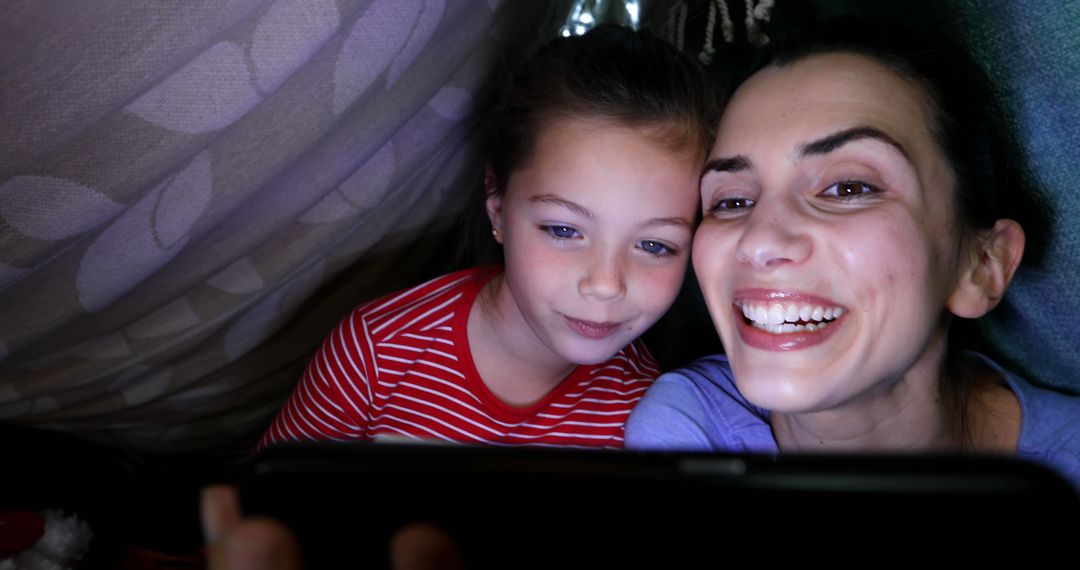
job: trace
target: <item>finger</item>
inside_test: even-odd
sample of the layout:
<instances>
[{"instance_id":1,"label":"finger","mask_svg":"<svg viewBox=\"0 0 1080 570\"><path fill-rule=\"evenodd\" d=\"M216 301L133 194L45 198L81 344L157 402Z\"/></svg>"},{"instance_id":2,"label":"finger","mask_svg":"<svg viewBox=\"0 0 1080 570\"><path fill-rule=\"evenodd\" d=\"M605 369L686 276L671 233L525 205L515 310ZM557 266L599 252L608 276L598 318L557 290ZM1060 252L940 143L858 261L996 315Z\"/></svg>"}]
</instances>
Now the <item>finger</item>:
<instances>
[{"instance_id":1,"label":"finger","mask_svg":"<svg viewBox=\"0 0 1080 570\"><path fill-rule=\"evenodd\" d=\"M465 568L464 560L456 543L450 535L434 525L422 523L407 526L397 531L391 538L390 551L391 565L396 570L457 570Z\"/></svg>"},{"instance_id":2,"label":"finger","mask_svg":"<svg viewBox=\"0 0 1080 570\"><path fill-rule=\"evenodd\" d=\"M209 564L211 570L225 569L232 570L300 570L303 566L299 544L291 531L278 521L266 518L251 518L243 521L229 530L221 544L211 550Z\"/></svg>"},{"instance_id":3,"label":"finger","mask_svg":"<svg viewBox=\"0 0 1080 570\"><path fill-rule=\"evenodd\" d=\"M201 522L205 544L210 545L220 542L229 530L240 523L241 517L238 495L235 487L227 485L213 485L204 488L201 493L200 508Z\"/></svg>"}]
</instances>

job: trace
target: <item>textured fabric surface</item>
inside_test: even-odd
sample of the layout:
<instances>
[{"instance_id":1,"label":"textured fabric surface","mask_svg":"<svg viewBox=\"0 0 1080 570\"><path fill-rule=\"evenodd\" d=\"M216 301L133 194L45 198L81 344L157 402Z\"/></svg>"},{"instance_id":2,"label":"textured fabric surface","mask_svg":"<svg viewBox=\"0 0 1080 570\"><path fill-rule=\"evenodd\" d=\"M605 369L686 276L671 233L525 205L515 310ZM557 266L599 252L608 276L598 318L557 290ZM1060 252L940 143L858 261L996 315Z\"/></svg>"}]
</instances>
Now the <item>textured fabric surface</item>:
<instances>
[{"instance_id":1,"label":"textured fabric surface","mask_svg":"<svg viewBox=\"0 0 1080 570\"><path fill-rule=\"evenodd\" d=\"M1080 167L1080 38L1080 2L1019 3L966 1L950 3L963 38L994 83L1011 139L1010 158L1015 161L1022 178L1016 180L1018 191L1029 193L1039 207L1039 220L1029 225L1029 254L1002 306L986 320L988 335L1008 365L1042 384L1080 393L1080 359L1075 348L1080 339L1076 323L1080 316Z\"/></svg>"},{"instance_id":2,"label":"textured fabric surface","mask_svg":"<svg viewBox=\"0 0 1080 570\"><path fill-rule=\"evenodd\" d=\"M454 223L479 175L472 127L474 110L489 97L494 75L540 30L534 17L526 27L513 23L545 6L533 2L509 10L497 0L469 2L434 0L249 0L143 3L109 1L88 3L14 2L0 9L0 223L0 421L64 430L130 447L181 450L261 433L298 378L308 357L337 319L359 301L429 274L423 258L394 251Z\"/></svg>"}]
</instances>

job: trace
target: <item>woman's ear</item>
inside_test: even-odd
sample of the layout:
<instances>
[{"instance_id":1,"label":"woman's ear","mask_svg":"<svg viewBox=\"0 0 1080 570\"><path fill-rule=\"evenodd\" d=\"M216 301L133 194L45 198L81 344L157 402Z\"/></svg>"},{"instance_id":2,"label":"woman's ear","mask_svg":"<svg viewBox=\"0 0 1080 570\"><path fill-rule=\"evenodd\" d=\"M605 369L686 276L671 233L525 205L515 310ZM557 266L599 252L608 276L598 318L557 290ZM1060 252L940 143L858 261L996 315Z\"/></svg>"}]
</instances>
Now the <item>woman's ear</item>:
<instances>
[{"instance_id":1,"label":"woman's ear","mask_svg":"<svg viewBox=\"0 0 1080 570\"><path fill-rule=\"evenodd\" d=\"M1025 235L1021 226L1015 221L1008 219L999 219L987 235L977 237L978 249L962 270L957 284L946 305L950 312L960 317L969 318L977 318L987 313L996 306L1004 295L1022 257L1025 244Z\"/></svg>"},{"instance_id":2,"label":"woman's ear","mask_svg":"<svg viewBox=\"0 0 1080 570\"><path fill-rule=\"evenodd\" d=\"M502 195L499 191L498 181L490 164L485 165L484 184L485 196L486 194L485 205L486 209L492 228L492 234L495 240L501 244L503 241L502 204Z\"/></svg>"}]
</instances>

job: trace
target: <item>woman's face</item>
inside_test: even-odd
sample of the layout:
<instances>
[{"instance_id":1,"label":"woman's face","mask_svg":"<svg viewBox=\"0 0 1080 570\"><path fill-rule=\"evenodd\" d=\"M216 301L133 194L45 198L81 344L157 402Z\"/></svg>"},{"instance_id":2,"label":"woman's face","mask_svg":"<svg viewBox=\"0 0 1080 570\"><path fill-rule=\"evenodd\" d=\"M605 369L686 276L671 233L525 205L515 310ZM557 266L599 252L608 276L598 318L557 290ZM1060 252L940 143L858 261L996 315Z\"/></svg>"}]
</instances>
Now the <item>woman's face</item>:
<instances>
[{"instance_id":1,"label":"woman's face","mask_svg":"<svg viewBox=\"0 0 1080 570\"><path fill-rule=\"evenodd\" d=\"M928 127L928 103L917 86L875 61L857 54L815 55L783 67L770 67L756 74L739 89L726 110L700 186L704 220L694 237L693 262L710 310L732 364L740 391L753 403L777 412L800 413L842 408L869 399L907 374L937 374L944 351L947 320L943 316L956 283L959 252L952 173Z\"/></svg>"}]
</instances>

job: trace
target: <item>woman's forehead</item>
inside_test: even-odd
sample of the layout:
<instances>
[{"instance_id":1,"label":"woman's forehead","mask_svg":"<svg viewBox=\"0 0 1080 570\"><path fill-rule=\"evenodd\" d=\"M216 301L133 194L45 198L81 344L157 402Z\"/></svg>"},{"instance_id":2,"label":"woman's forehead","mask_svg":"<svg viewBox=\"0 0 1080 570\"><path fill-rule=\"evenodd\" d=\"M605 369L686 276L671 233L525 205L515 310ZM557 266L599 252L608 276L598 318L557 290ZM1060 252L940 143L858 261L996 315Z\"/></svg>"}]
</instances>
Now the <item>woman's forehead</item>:
<instances>
[{"instance_id":1,"label":"woman's forehead","mask_svg":"<svg viewBox=\"0 0 1080 570\"><path fill-rule=\"evenodd\" d=\"M840 129L868 126L884 131L894 138L914 147L934 145L929 125L929 102L918 85L885 65L866 56L848 53L830 53L810 56L782 66L767 67L748 79L736 92L724 113L718 135L718 147L737 147L742 143L751 143L748 137L769 139L768 144L774 147L778 144L801 145Z\"/></svg>"}]
</instances>

